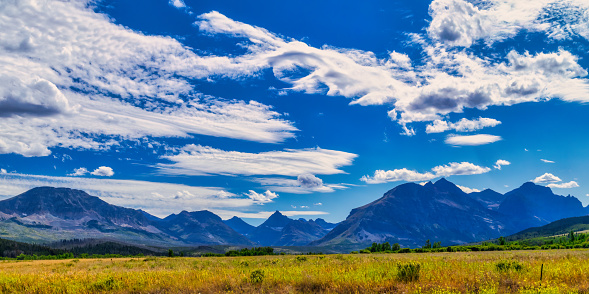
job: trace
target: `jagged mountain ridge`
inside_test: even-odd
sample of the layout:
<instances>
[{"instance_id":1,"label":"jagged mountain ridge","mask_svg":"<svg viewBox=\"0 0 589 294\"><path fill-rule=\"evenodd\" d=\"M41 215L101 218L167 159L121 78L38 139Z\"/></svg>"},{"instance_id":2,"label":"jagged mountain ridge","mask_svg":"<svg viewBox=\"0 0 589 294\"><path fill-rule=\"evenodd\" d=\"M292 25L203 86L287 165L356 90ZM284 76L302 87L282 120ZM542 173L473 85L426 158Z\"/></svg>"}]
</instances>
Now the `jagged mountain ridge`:
<instances>
[{"instance_id":1,"label":"jagged mountain ridge","mask_svg":"<svg viewBox=\"0 0 589 294\"><path fill-rule=\"evenodd\" d=\"M547 188L528 183L517 189L504 195L504 199L496 211L492 210L495 205L489 205L489 199L501 198L500 194L490 190L483 194L467 195L455 185L443 178L434 183L429 182L423 186L412 183L402 184L385 193L383 197L366 205L352 210L348 217L324 237L309 244L319 246L355 246L360 247L375 242L384 242L397 243L409 247L421 247L428 238L431 242L440 241L446 245L473 242L496 238L502 235L509 235L521 230L523 224L536 224L538 213L520 213L526 209L536 212L545 212L535 205L515 200L533 198L536 192L541 191L546 199L544 203L551 204L545 209L561 211L559 216L572 216L583 211L583 207L577 199L555 195ZM507 210L507 206L513 210Z\"/></svg>"}]
</instances>

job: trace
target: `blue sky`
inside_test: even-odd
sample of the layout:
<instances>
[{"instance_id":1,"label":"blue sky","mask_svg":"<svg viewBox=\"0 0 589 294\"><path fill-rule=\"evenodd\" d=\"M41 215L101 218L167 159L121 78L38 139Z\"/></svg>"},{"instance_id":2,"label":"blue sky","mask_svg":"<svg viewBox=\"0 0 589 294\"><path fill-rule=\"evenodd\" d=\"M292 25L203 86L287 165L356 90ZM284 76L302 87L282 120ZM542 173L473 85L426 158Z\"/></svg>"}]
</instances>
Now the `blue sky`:
<instances>
[{"instance_id":1,"label":"blue sky","mask_svg":"<svg viewBox=\"0 0 589 294\"><path fill-rule=\"evenodd\" d=\"M491 189L504 193L530 180L551 187L556 194L573 195L589 205L589 157L586 152L589 141L589 80L589 5L584 1L464 1L460 0L420 1L259 1L248 3L241 1L25 1L6 1L0 9L0 89L0 193L4 199L38 185L63 186L85 190L113 204L142 209L159 216L190 210L209 209L225 219L237 215L256 225L277 209L292 217L321 218L334 222L343 220L351 209L371 202L396 185L410 181L419 183L445 177L467 191Z\"/></svg>"}]
</instances>

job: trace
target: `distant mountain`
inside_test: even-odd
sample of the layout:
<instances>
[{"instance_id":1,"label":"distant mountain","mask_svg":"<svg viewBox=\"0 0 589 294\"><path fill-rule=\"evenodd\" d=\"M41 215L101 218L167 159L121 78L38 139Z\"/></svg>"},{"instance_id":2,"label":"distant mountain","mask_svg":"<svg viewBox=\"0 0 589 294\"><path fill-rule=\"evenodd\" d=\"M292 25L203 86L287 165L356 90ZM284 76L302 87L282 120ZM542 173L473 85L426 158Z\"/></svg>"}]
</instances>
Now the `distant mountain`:
<instances>
[{"instance_id":1,"label":"distant mountain","mask_svg":"<svg viewBox=\"0 0 589 294\"><path fill-rule=\"evenodd\" d=\"M223 222L237 232L245 236L246 235L252 231L256 227L247 223L240 218L236 216L232 218L227 220L224 220Z\"/></svg>"},{"instance_id":2,"label":"distant mountain","mask_svg":"<svg viewBox=\"0 0 589 294\"><path fill-rule=\"evenodd\" d=\"M434 184L429 182L423 186L413 183L402 184L384 194L382 198L364 206L352 210L349 216L323 238L310 243L310 245L325 246L354 246L360 248L374 242L383 242L398 243L406 247L420 247L429 239L432 243L438 241L445 245L473 242L494 238L507 233L512 233L507 222L496 212L488 209L480 203L467 195L455 185L445 179L441 179Z\"/></svg>"},{"instance_id":3,"label":"distant mountain","mask_svg":"<svg viewBox=\"0 0 589 294\"><path fill-rule=\"evenodd\" d=\"M467 194L470 197L479 202L489 209L493 210L497 210L502 202L504 201L505 197L504 195L490 189L486 189L480 192L474 192Z\"/></svg>"},{"instance_id":4,"label":"distant mountain","mask_svg":"<svg viewBox=\"0 0 589 294\"><path fill-rule=\"evenodd\" d=\"M278 246L301 246L306 245L326 235L328 231L322 227L314 221L307 221L303 219L295 220L290 222L282 229L280 238L271 245Z\"/></svg>"},{"instance_id":5,"label":"distant mountain","mask_svg":"<svg viewBox=\"0 0 589 294\"><path fill-rule=\"evenodd\" d=\"M326 222L320 218L315 221L302 219L293 220L276 211L263 223L250 232L247 236L249 239L263 246L303 246L324 236L335 225Z\"/></svg>"},{"instance_id":6,"label":"distant mountain","mask_svg":"<svg viewBox=\"0 0 589 294\"><path fill-rule=\"evenodd\" d=\"M551 236L567 234L572 231L578 232L579 231L585 231L589 230L589 216L582 216L578 217L573 217L561 219L550 223L540 227L535 227L526 229L517 233L506 237L507 241L514 241L533 238L544 237L551 237Z\"/></svg>"},{"instance_id":7,"label":"distant mountain","mask_svg":"<svg viewBox=\"0 0 589 294\"><path fill-rule=\"evenodd\" d=\"M541 226L560 219L577 216L585 216L587 212L578 199L572 196L567 197L563 196L555 195L550 188L527 182L520 187L505 194L505 199L498 208L498 212L506 215L516 222L515 225L516 232L527 228Z\"/></svg>"},{"instance_id":8,"label":"distant mountain","mask_svg":"<svg viewBox=\"0 0 589 294\"><path fill-rule=\"evenodd\" d=\"M317 218L317 219L313 221L314 220L309 220L309 222L314 222L318 225L322 227L323 229L327 230L331 230L337 226L339 224L334 223L330 223L325 221L325 220L321 218Z\"/></svg>"},{"instance_id":9,"label":"distant mountain","mask_svg":"<svg viewBox=\"0 0 589 294\"><path fill-rule=\"evenodd\" d=\"M111 240L128 244L160 246L164 247L197 245L206 244L220 244L253 245L253 243L223 223L219 217L208 211L187 213L183 212L177 215L172 215L163 220L143 211L111 205L97 197L89 195L83 191L66 188L39 187L0 202L0 237L25 242L46 243L69 239L102 239Z\"/></svg>"},{"instance_id":10,"label":"distant mountain","mask_svg":"<svg viewBox=\"0 0 589 294\"><path fill-rule=\"evenodd\" d=\"M248 238L253 241L261 245L266 246L270 246L276 243L280 239L282 235L282 231L285 226L293 220L285 216L278 211L275 211L266 221L254 229L248 234Z\"/></svg>"},{"instance_id":11,"label":"distant mountain","mask_svg":"<svg viewBox=\"0 0 589 294\"><path fill-rule=\"evenodd\" d=\"M220 217L207 210L191 212L183 211L178 214L173 214L165 218L157 224L160 229L190 244L220 244L241 245L250 246L255 244L225 224Z\"/></svg>"}]
</instances>

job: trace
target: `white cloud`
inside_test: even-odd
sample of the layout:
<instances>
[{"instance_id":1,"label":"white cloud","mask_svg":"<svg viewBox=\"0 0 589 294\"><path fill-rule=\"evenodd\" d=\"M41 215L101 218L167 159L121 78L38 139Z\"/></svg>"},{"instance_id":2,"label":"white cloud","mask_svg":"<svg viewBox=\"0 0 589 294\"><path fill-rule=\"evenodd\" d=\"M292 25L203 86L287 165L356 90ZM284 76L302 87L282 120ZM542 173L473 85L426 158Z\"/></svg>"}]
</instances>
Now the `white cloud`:
<instances>
[{"instance_id":1,"label":"white cloud","mask_svg":"<svg viewBox=\"0 0 589 294\"><path fill-rule=\"evenodd\" d=\"M282 151L276 151L256 153L248 153L233 151L227 151L199 145L186 145L178 154L161 157L174 163L166 164L162 163L157 165L161 173L170 174L195 175L273 175L296 176L303 174L338 174L344 173L339 167L351 165L353 160L357 155L345 152L318 148L296 149L286 149Z\"/></svg>"},{"instance_id":2,"label":"white cloud","mask_svg":"<svg viewBox=\"0 0 589 294\"><path fill-rule=\"evenodd\" d=\"M67 175L71 176L82 176L88 174L89 172L85 167L82 167L74 169L74 172L70 174Z\"/></svg>"},{"instance_id":3,"label":"white cloud","mask_svg":"<svg viewBox=\"0 0 589 294\"><path fill-rule=\"evenodd\" d=\"M313 205L318 206L322 206L323 204L319 202L318 203L314 203Z\"/></svg>"},{"instance_id":4,"label":"white cloud","mask_svg":"<svg viewBox=\"0 0 589 294\"><path fill-rule=\"evenodd\" d=\"M322 180L311 174L307 174L303 175L299 175L296 180L284 178L256 178L251 180L261 184L265 187L274 191L298 194L307 194L316 192L319 193L330 193L339 190L348 188L349 184L324 184Z\"/></svg>"},{"instance_id":5,"label":"white cloud","mask_svg":"<svg viewBox=\"0 0 589 294\"><path fill-rule=\"evenodd\" d=\"M567 183L562 183L558 184L556 183L548 184L547 187L554 188L575 188L579 187L578 183L574 181L571 181Z\"/></svg>"},{"instance_id":6,"label":"white cloud","mask_svg":"<svg viewBox=\"0 0 589 294\"><path fill-rule=\"evenodd\" d=\"M252 190L248 190L250 191L244 195L248 196L251 199L257 203L262 204L272 202L273 200L274 199L278 197L278 194L275 193L268 190L262 193L258 193Z\"/></svg>"},{"instance_id":7,"label":"white cloud","mask_svg":"<svg viewBox=\"0 0 589 294\"><path fill-rule=\"evenodd\" d=\"M483 167L467 162L463 162L459 163L455 162L451 162L450 164L433 167L431 172L420 173L416 171L406 169L406 168L385 171L383 170L376 170L373 176L363 176L360 180L370 184L374 184L390 182L403 181L413 182L426 181L439 177L446 177L454 175L472 175L486 173L490 171L491 169L487 167Z\"/></svg>"},{"instance_id":8,"label":"white cloud","mask_svg":"<svg viewBox=\"0 0 589 294\"><path fill-rule=\"evenodd\" d=\"M478 134L476 135L465 135L467 136L454 135L448 136L445 141L446 144L457 146L476 146L488 144L496 142L503 139L499 136L484 134Z\"/></svg>"},{"instance_id":9,"label":"white cloud","mask_svg":"<svg viewBox=\"0 0 589 294\"><path fill-rule=\"evenodd\" d=\"M172 213L178 213L183 210L194 211L206 209L217 213L218 211L226 214L238 212L234 209L243 210L254 205L254 201L248 198L242 198L221 188L213 187L201 187L167 183L130 180L118 180L99 178L67 177L56 177L10 173L0 175L0 197L7 198L20 194L34 187L44 186L65 187L83 190L102 199L107 202L116 205L144 210L160 217L164 217Z\"/></svg>"},{"instance_id":10,"label":"white cloud","mask_svg":"<svg viewBox=\"0 0 589 294\"><path fill-rule=\"evenodd\" d=\"M541 159L542 162L547 163L556 163L554 161L543 159Z\"/></svg>"},{"instance_id":11,"label":"white cloud","mask_svg":"<svg viewBox=\"0 0 589 294\"><path fill-rule=\"evenodd\" d=\"M311 174L302 174L297 177L297 181L301 187L308 188L313 188L323 186L323 181L319 178Z\"/></svg>"},{"instance_id":12,"label":"white cloud","mask_svg":"<svg viewBox=\"0 0 589 294\"><path fill-rule=\"evenodd\" d=\"M552 183L561 182L562 180L558 177L550 173L546 173L532 180L533 183L539 184Z\"/></svg>"},{"instance_id":13,"label":"white cloud","mask_svg":"<svg viewBox=\"0 0 589 294\"><path fill-rule=\"evenodd\" d=\"M0 169L0 174L6 174L7 172L7 170L3 168Z\"/></svg>"},{"instance_id":14,"label":"white cloud","mask_svg":"<svg viewBox=\"0 0 589 294\"><path fill-rule=\"evenodd\" d=\"M187 7L185 3L183 2L185 1L179 0L170 0L169 3L171 5L177 8L185 8Z\"/></svg>"},{"instance_id":15,"label":"white cloud","mask_svg":"<svg viewBox=\"0 0 589 294\"><path fill-rule=\"evenodd\" d=\"M468 47L482 38L488 45L514 36L523 29L532 32L543 32L551 39L565 39L575 35L589 40L589 5L586 1L580 0L557 1L553 0L529 1L507 0L497 0L481 2L474 4L461 0L435 0L430 6L430 13L432 20L428 28L428 32L431 38L443 42L448 45ZM558 19L563 17L568 21L562 22Z\"/></svg>"},{"instance_id":16,"label":"white cloud","mask_svg":"<svg viewBox=\"0 0 589 294\"><path fill-rule=\"evenodd\" d=\"M500 159L498 160L497 160L494 166L494 168L499 169L497 170L501 170L502 166L506 166L512 164L509 161Z\"/></svg>"},{"instance_id":17,"label":"white cloud","mask_svg":"<svg viewBox=\"0 0 589 294\"><path fill-rule=\"evenodd\" d=\"M467 162L463 162L459 163L453 162L446 165L437 166L431 169L437 176L441 176L446 177L444 176L459 175L470 175L481 174L489 172L491 169L487 167L483 167Z\"/></svg>"},{"instance_id":18,"label":"white cloud","mask_svg":"<svg viewBox=\"0 0 589 294\"><path fill-rule=\"evenodd\" d=\"M100 166L100 167L96 169L92 172L90 174L97 176L103 176L110 177L114 175L114 172L112 168L110 167L104 166Z\"/></svg>"},{"instance_id":19,"label":"white cloud","mask_svg":"<svg viewBox=\"0 0 589 294\"><path fill-rule=\"evenodd\" d=\"M471 188L459 185L456 186L461 189L464 192L468 194L470 193L477 192L482 192L479 189Z\"/></svg>"},{"instance_id":20,"label":"white cloud","mask_svg":"<svg viewBox=\"0 0 589 294\"><path fill-rule=\"evenodd\" d=\"M498 62L471 54L466 50L457 50L439 43L422 42L424 57L423 65L413 67L407 58L395 54L383 59L377 58L373 52L328 47L314 48L299 41L282 38L263 29L232 20L216 12L200 15L197 24L202 31L212 34L220 34L249 39L249 43L238 43L246 46L249 51L244 55L226 58L228 63L219 74L230 76L243 76L254 75L267 68L271 68L276 77L291 85L290 90L311 93L324 93L331 96L341 96L353 99L351 104L370 105L389 104L395 106L388 115L402 126L404 134L415 135L415 130L407 124L414 122L440 120L442 116L452 113L462 112L466 108L477 108L483 110L492 105L507 106L523 102L544 101L551 98L557 98L567 101L589 102L589 84L584 78L588 73L577 62L578 58L565 50L549 53L540 52L534 55L512 51L505 56L497 56ZM516 32L517 28L512 31L501 29L488 31L495 23L487 18L485 13L471 4L457 0L453 1L435 1L432 5L433 18L430 33L434 41L440 41L454 39L449 35L456 35L454 41L466 46L476 39L499 40ZM504 15L506 19L528 22L516 16L529 6L510 2L517 12ZM463 124L460 129L471 130L483 125ZM500 5L502 13L510 5ZM546 3L542 2L537 9L544 9ZM454 33L446 29L456 26ZM439 32L434 29L438 22L440 26ZM462 27L462 20L468 23Z\"/></svg>"},{"instance_id":21,"label":"white cloud","mask_svg":"<svg viewBox=\"0 0 589 294\"><path fill-rule=\"evenodd\" d=\"M126 139L169 137L190 137L192 133L270 143L281 142L294 136L295 127L269 106L252 101L223 100L199 94L189 82L193 79L205 78L216 72L210 68L221 66L225 58L201 57L171 37L149 36L112 23L108 17L94 12L85 1L50 1L24 0L3 3L0 15L0 97L0 127L3 131L0 135L0 153L15 153L27 156L48 156L52 147L88 149L104 149ZM182 2L174 0L173 5Z\"/></svg>"},{"instance_id":22,"label":"white cloud","mask_svg":"<svg viewBox=\"0 0 589 294\"><path fill-rule=\"evenodd\" d=\"M411 182L418 181L426 181L436 177L435 175L429 172L421 173L403 168L402 169L388 170L389 171L380 170L376 170L372 177L364 175L360 180L365 182L369 184L373 184L390 182L401 181L407 181Z\"/></svg>"},{"instance_id":23,"label":"white cloud","mask_svg":"<svg viewBox=\"0 0 589 294\"><path fill-rule=\"evenodd\" d=\"M439 133L444 132L450 130L455 130L459 132L470 132L482 129L486 127L493 127L502 123L499 121L494 119L488 118L484 118L480 117L477 119L471 120L464 118L455 123L449 123L445 121L439 120L435 120L433 123L426 126L426 133Z\"/></svg>"}]
</instances>

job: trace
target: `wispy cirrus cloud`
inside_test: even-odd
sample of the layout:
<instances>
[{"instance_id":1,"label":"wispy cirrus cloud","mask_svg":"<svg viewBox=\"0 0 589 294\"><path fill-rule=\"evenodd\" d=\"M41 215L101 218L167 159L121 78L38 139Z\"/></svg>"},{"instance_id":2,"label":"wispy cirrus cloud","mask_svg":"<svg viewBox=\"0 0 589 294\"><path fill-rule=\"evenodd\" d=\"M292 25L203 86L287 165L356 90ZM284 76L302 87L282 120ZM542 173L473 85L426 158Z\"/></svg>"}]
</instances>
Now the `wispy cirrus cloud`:
<instances>
[{"instance_id":1,"label":"wispy cirrus cloud","mask_svg":"<svg viewBox=\"0 0 589 294\"><path fill-rule=\"evenodd\" d=\"M156 165L160 173L166 174L199 175L269 175L298 176L302 174L341 174L345 172L340 167L351 165L357 155L345 152L318 148L296 149L286 149L282 151L276 151L256 153L249 153L234 151L227 151L205 146L191 144L182 148L178 154L162 156L162 159L168 160L173 163L161 163Z\"/></svg>"},{"instance_id":2,"label":"wispy cirrus cloud","mask_svg":"<svg viewBox=\"0 0 589 294\"><path fill-rule=\"evenodd\" d=\"M0 86L0 126L4 131L0 135L0 153L14 153L26 156L45 156L51 153L50 148L57 147L103 150L123 140L145 137L190 137L193 133L261 142L276 143L292 137L297 129L269 106L253 101L226 100L202 95L195 90L189 80L209 77L209 68L219 65L219 59L199 56L176 40L165 36L149 36L115 24L105 15L94 12L86 1L47 1L26 0L4 2L0 16ZM182 5L183 1L171 1L174 6Z\"/></svg>"}]
</instances>

